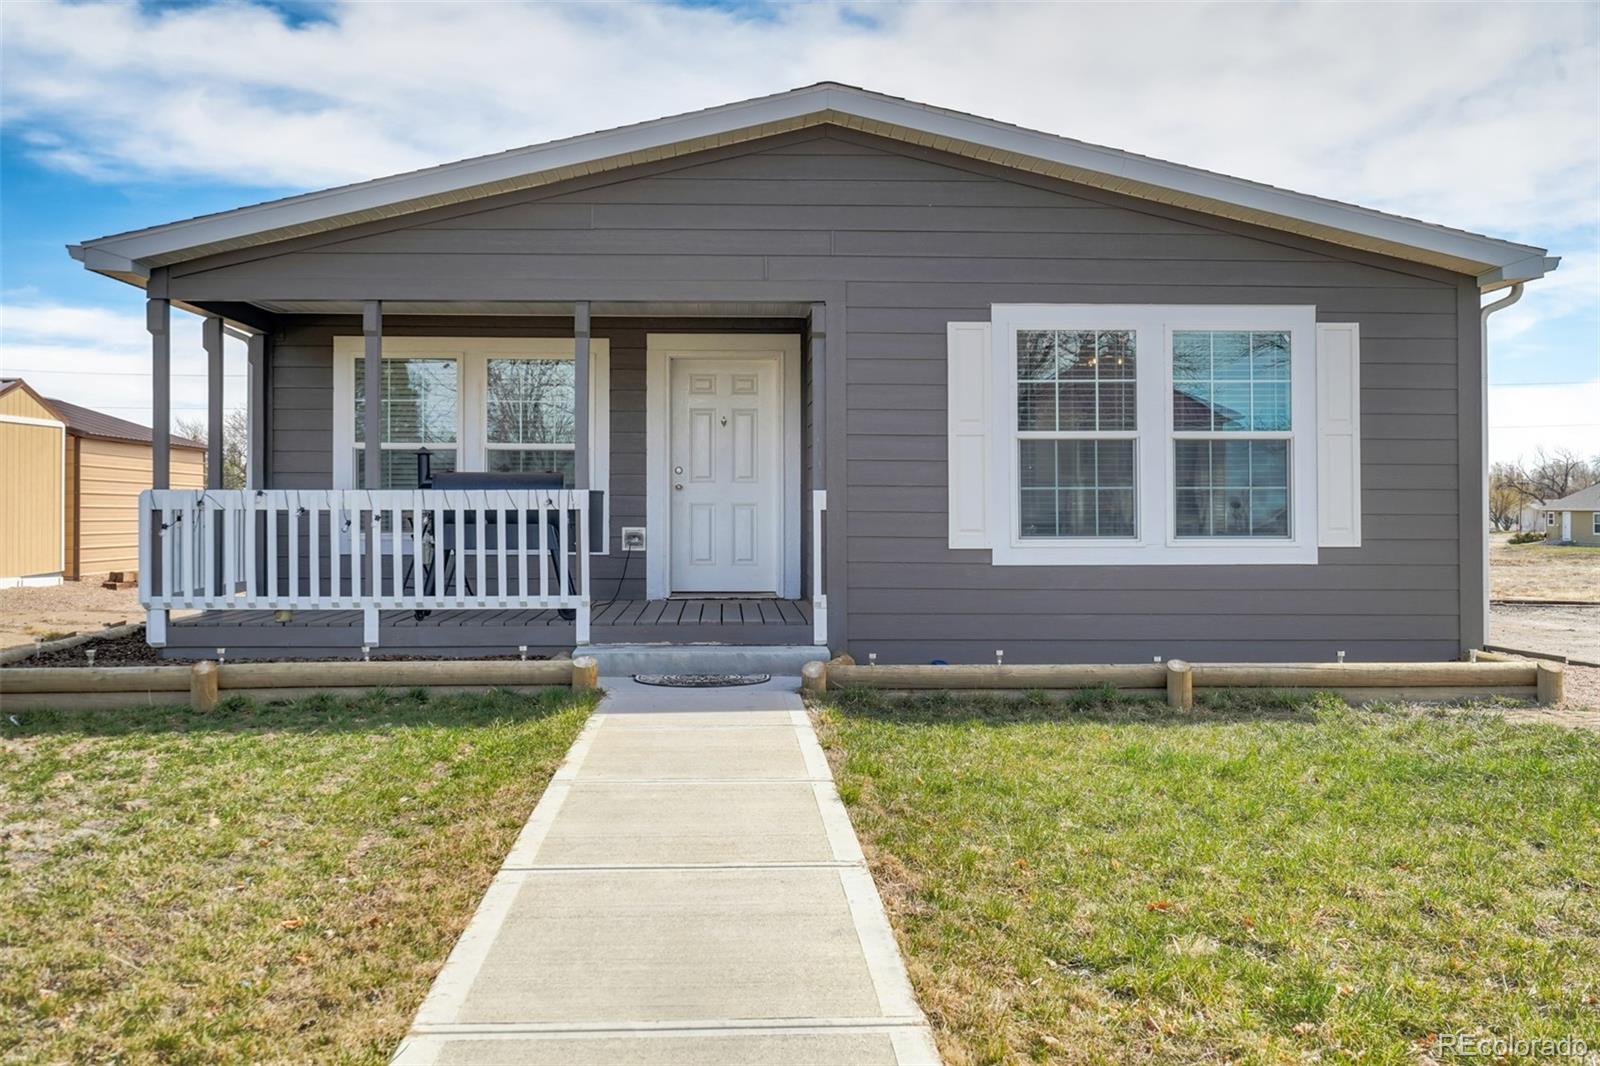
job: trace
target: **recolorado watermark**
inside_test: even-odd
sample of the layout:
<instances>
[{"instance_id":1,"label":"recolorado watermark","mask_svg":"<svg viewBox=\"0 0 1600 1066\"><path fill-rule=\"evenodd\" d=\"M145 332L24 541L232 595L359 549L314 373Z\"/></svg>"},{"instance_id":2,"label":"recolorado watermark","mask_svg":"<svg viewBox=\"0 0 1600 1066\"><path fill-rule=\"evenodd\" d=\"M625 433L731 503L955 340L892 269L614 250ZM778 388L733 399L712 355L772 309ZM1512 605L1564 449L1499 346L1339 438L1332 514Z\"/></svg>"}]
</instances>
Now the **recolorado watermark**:
<instances>
[{"instance_id":1,"label":"recolorado watermark","mask_svg":"<svg viewBox=\"0 0 1600 1066\"><path fill-rule=\"evenodd\" d=\"M1433 1047L1438 1052L1463 1058L1485 1058L1504 1059L1512 1057L1538 1059L1563 1059L1586 1063L1600 1061L1600 1045L1592 1046L1582 1038L1570 1035L1557 1038L1525 1038L1513 1036L1489 1036L1460 1032L1454 1033L1439 1033Z\"/></svg>"}]
</instances>

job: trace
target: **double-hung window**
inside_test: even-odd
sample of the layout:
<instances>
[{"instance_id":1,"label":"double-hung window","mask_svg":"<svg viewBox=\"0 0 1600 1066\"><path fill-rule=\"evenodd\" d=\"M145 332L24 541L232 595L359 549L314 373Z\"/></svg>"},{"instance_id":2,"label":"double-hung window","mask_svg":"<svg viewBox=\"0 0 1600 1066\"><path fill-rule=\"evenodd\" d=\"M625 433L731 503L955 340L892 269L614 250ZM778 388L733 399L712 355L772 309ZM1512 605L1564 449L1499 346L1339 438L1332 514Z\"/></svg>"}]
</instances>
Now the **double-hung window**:
<instances>
[{"instance_id":1,"label":"double-hung window","mask_svg":"<svg viewBox=\"0 0 1600 1066\"><path fill-rule=\"evenodd\" d=\"M433 472L474 471L559 474L567 487L574 485L576 406L574 342L571 338L473 338L396 336L383 338L381 438L382 488L407 489L417 487L417 452L428 449ZM364 339L358 335L334 338L333 484L337 487L366 487L364 465L366 396ZM590 344L589 446L591 488L607 489L609 477L609 341L595 337Z\"/></svg>"},{"instance_id":2,"label":"double-hung window","mask_svg":"<svg viewBox=\"0 0 1600 1066\"><path fill-rule=\"evenodd\" d=\"M437 472L456 470L461 436L461 360L456 356L422 356L384 359L381 377L381 484L377 488L415 488L417 484L417 451L425 446L432 454L432 469ZM364 356L353 360L352 422L354 438L352 454L355 487L365 488L365 435L366 389Z\"/></svg>"},{"instance_id":3,"label":"double-hung window","mask_svg":"<svg viewBox=\"0 0 1600 1066\"><path fill-rule=\"evenodd\" d=\"M1306 306L994 305L990 324L991 436L986 484L989 546L998 565L1057 564L1315 562L1318 537L1316 311Z\"/></svg>"},{"instance_id":4,"label":"double-hung window","mask_svg":"<svg viewBox=\"0 0 1600 1066\"><path fill-rule=\"evenodd\" d=\"M1026 539L1095 537L1132 539L1136 534L1135 454L1137 437L1136 371L1137 348L1132 330L1020 330L1016 333L1020 536Z\"/></svg>"},{"instance_id":5,"label":"double-hung window","mask_svg":"<svg viewBox=\"0 0 1600 1066\"><path fill-rule=\"evenodd\" d=\"M490 357L485 362L485 398L484 442L487 470L492 472L559 473L568 487L573 484L575 412L574 367L571 359Z\"/></svg>"}]
</instances>

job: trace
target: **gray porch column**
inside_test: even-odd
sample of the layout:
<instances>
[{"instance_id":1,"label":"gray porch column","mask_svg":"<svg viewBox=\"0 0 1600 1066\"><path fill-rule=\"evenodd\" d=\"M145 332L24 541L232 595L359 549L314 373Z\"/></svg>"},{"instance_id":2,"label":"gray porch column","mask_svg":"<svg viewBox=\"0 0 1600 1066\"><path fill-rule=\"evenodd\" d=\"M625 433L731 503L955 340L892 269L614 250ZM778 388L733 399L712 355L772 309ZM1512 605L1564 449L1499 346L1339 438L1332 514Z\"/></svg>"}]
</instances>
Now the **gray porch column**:
<instances>
[{"instance_id":1,"label":"gray porch column","mask_svg":"<svg viewBox=\"0 0 1600 1066\"><path fill-rule=\"evenodd\" d=\"M382 379L382 301L365 301L363 312L363 330L365 342L364 389L365 394L363 471L365 487L370 490L381 489L382 451L381 387Z\"/></svg>"},{"instance_id":2,"label":"gray porch column","mask_svg":"<svg viewBox=\"0 0 1600 1066\"><path fill-rule=\"evenodd\" d=\"M811 483L813 490L822 490L827 488L826 465L827 447L826 360L827 308L825 303L814 303L811 308L810 323L810 395L812 408L811 427Z\"/></svg>"},{"instance_id":3,"label":"gray porch column","mask_svg":"<svg viewBox=\"0 0 1600 1066\"><path fill-rule=\"evenodd\" d=\"M574 306L574 488L581 490L590 489L590 444L589 435L590 413L590 356L591 322L589 301L579 301Z\"/></svg>"},{"instance_id":4,"label":"gray porch column","mask_svg":"<svg viewBox=\"0 0 1600 1066\"><path fill-rule=\"evenodd\" d=\"M225 450L223 405L224 401L224 335L222 318L208 315L202 322L202 345L207 357L208 402L207 407L207 464L206 485L208 489L224 489Z\"/></svg>"},{"instance_id":5,"label":"gray porch column","mask_svg":"<svg viewBox=\"0 0 1600 1066\"><path fill-rule=\"evenodd\" d=\"M147 327L152 339L152 489L166 489L170 487L171 379L170 320L170 301L163 298L152 298L147 301Z\"/></svg>"},{"instance_id":6,"label":"gray porch column","mask_svg":"<svg viewBox=\"0 0 1600 1066\"><path fill-rule=\"evenodd\" d=\"M247 340L247 413L246 488L264 488L265 413L265 382L266 336L261 333L251 333Z\"/></svg>"}]
</instances>

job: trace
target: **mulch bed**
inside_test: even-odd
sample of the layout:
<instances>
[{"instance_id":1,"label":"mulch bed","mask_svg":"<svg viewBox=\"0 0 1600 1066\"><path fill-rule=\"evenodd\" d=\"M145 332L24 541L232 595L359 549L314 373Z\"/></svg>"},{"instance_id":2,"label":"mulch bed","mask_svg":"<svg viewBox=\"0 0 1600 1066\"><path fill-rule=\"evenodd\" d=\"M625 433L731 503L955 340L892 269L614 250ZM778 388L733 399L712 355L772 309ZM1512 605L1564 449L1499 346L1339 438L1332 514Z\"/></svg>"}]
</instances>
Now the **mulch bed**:
<instances>
[{"instance_id":1,"label":"mulch bed","mask_svg":"<svg viewBox=\"0 0 1600 1066\"><path fill-rule=\"evenodd\" d=\"M202 657L181 657L163 656L160 650L147 645L142 631L115 638L94 640L71 648L49 651L14 662L0 665L0 669L22 667L86 667L90 665L85 652L91 649L95 651L94 667L114 667L160 665L178 665L200 661ZM308 662L349 661L359 656L331 658L285 656L267 658L251 657L249 662ZM375 654L371 654L372 661L451 661L437 656L410 654ZM501 655L475 655L476 660L511 660L521 658L517 654ZM549 656L529 653L528 661L549 659Z\"/></svg>"}]
</instances>

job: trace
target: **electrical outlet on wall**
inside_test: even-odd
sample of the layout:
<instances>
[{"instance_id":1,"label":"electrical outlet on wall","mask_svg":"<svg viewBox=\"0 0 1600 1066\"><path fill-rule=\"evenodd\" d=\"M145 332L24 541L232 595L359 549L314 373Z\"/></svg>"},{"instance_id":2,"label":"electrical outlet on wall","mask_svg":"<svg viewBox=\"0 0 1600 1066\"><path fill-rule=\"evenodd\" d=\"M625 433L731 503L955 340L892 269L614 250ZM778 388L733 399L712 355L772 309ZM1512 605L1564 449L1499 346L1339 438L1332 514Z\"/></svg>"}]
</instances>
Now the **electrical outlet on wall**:
<instances>
[{"instance_id":1,"label":"electrical outlet on wall","mask_svg":"<svg viewBox=\"0 0 1600 1066\"><path fill-rule=\"evenodd\" d=\"M623 527L621 530L622 546L624 550L630 550L641 551L645 549L645 527Z\"/></svg>"}]
</instances>

